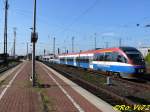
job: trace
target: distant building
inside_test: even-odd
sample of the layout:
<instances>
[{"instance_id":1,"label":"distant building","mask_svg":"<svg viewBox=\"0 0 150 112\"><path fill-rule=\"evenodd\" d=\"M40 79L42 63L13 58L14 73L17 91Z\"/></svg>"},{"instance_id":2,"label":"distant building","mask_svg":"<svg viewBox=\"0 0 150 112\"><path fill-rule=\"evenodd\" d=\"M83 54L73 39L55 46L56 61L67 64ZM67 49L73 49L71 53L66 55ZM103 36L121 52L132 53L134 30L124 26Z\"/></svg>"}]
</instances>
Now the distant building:
<instances>
[{"instance_id":1,"label":"distant building","mask_svg":"<svg viewBox=\"0 0 150 112\"><path fill-rule=\"evenodd\" d=\"M138 49L142 54L145 58L147 55L150 51L150 47L140 47L142 48L138 48Z\"/></svg>"},{"instance_id":2,"label":"distant building","mask_svg":"<svg viewBox=\"0 0 150 112\"><path fill-rule=\"evenodd\" d=\"M40 58L44 61L50 61L50 60L55 58L54 54L48 54L50 55L41 56Z\"/></svg>"},{"instance_id":3,"label":"distant building","mask_svg":"<svg viewBox=\"0 0 150 112\"><path fill-rule=\"evenodd\" d=\"M27 60L32 60L32 54L30 53L28 53L26 57Z\"/></svg>"}]
</instances>

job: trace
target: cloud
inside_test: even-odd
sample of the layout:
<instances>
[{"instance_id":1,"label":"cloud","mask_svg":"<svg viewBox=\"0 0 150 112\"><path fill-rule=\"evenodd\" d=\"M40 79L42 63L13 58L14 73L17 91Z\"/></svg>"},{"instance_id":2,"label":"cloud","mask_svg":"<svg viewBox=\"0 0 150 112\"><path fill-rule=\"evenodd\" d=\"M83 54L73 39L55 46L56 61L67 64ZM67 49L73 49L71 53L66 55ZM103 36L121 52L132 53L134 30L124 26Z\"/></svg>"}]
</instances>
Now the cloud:
<instances>
[{"instance_id":1,"label":"cloud","mask_svg":"<svg viewBox=\"0 0 150 112\"><path fill-rule=\"evenodd\" d=\"M106 32L101 34L103 35L101 36L113 36L117 35L113 32Z\"/></svg>"}]
</instances>

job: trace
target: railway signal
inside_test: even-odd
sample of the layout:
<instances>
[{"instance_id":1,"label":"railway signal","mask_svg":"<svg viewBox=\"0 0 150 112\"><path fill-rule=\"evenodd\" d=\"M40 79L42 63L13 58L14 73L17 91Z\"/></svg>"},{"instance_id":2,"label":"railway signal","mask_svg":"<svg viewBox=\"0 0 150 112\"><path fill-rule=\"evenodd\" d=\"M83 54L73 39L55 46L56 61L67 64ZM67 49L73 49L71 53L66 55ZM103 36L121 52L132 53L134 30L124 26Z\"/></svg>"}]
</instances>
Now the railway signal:
<instances>
[{"instance_id":1,"label":"railway signal","mask_svg":"<svg viewBox=\"0 0 150 112\"><path fill-rule=\"evenodd\" d=\"M112 85L112 79L109 75L107 78L107 85Z\"/></svg>"},{"instance_id":2,"label":"railway signal","mask_svg":"<svg viewBox=\"0 0 150 112\"><path fill-rule=\"evenodd\" d=\"M56 38L54 36L53 41L53 52L55 58L55 44Z\"/></svg>"}]
</instances>

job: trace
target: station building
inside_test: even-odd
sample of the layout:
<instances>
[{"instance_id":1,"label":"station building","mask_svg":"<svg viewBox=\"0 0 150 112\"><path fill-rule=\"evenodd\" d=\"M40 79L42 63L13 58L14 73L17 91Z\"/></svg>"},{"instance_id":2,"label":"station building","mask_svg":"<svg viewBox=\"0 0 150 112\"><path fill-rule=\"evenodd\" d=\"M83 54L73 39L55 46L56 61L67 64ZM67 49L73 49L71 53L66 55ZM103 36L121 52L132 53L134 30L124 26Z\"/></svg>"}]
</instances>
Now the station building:
<instances>
[{"instance_id":1,"label":"station building","mask_svg":"<svg viewBox=\"0 0 150 112\"><path fill-rule=\"evenodd\" d=\"M142 53L142 54L145 58L147 55L150 51L150 47L141 47L137 49Z\"/></svg>"},{"instance_id":2,"label":"station building","mask_svg":"<svg viewBox=\"0 0 150 112\"><path fill-rule=\"evenodd\" d=\"M42 56L39 58L44 61L50 61L52 58L53 60L55 56L53 55L55 54L50 54Z\"/></svg>"}]
</instances>

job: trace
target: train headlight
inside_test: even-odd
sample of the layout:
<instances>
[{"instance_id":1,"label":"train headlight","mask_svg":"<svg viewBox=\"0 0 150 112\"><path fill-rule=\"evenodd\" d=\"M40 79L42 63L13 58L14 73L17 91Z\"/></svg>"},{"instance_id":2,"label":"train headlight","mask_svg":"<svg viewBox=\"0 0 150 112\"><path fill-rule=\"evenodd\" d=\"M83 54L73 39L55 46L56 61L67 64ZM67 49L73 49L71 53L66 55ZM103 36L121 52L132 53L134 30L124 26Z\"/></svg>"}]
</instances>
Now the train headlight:
<instances>
[{"instance_id":1,"label":"train headlight","mask_svg":"<svg viewBox=\"0 0 150 112\"><path fill-rule=\"evenodd\" d=\"M139 69L138 71L139 73L143 73L144 71L144 69Z\"/></svg>"}]
</instances>

